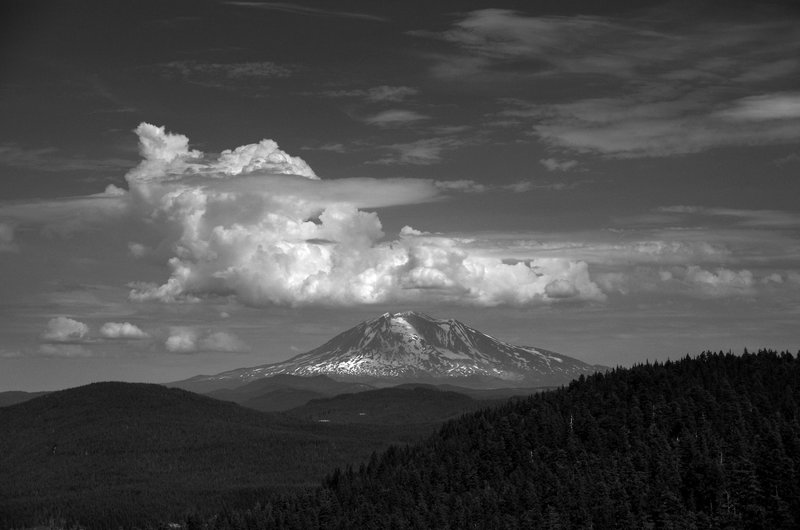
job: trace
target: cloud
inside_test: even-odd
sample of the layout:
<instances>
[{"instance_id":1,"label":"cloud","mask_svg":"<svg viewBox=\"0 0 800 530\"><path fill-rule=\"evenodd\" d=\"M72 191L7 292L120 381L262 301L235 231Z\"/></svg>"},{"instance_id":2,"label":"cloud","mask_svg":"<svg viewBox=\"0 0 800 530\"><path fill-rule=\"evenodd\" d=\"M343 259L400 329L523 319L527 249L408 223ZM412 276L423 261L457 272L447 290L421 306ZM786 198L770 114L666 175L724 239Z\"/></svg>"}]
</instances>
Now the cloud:
<instances>
[{"instance_id":1,"label":"cloud","mask_svg":"<svg viewBox=\"0 0 800 530\"><path fill-rule=\"evenodd\" d=\"M429 117L414 111L399 109L392 109L377 113L364 119L367 124L383 127L392 127L401 126L429 119Z\"/></svg>"},{"instance_id":2,"label":"cloud","mask_svg":"<svg viewBox=\"0 0 800 530\"><path fill-rule=\"evenodd\" d=\"M66 236L85 229L103 227L107 225L109 220L122 218L129 213L129 204L126 197L119 195L116 191L107 189L105 192L92 195L49 200L40 200L29 202L0 203L0 219L5 219L4 226L15 225L15 231L21 227L35 226L41 228L45 234L54 234Z\"/></svg>"},{"instance_id":3,"label":"cloud","mask_svg":"<svg viewBox=\"0 0 800 530\"><path fill-rule=\"evenodd\" d=\"M17 358L21 358L24 354L19 350L15 350L0 348L0 358L8 359Z\"/></svg>"},{"instance_id":4,"label":"cloud","mask_svg":"<svg viewBox=\"0 0 800 530\"><path fill-rule=\"evenodd\" d=\"M157 70L164 78L178 79L185 82L201 86L226 90L235 90L240 94L258 97L265 91L270 89L275 79L287 78L294 74L298 68L292 66L279 64L269 61L230 63L214 63L191 60L193 61L174 61L157 65Z\"/></svg>"},{"instance_id":5,"label":"cloud","mask_svg":"<svg viewBox=\"0 0 800 530\"><path fill-rule=\"evenodd\" d=\"M481 9L464 14L442 33L414 32L418 36L435 39L450 46L447 51L431 55L433 76L475 85L514 85L534 91L541 85L588 87L569 92L546 103L504 100L505 108L497 114L496 126L517 128L527 126L530 134L554 148L615 158L658 157L690 154L720 147L789 144L800 140L800 98L794 80L800 72L800 61L786 58L800 55L800 27L795 16L765 21L755 17L746 22L693 20L684 13L664 11L625 18L578 16L529 16L506 9ZM667 17L671 24L657 23Z\"/></svg>"},{"instance_id":6,"label":"cloud","mask_svg":"<svg viewBox=\"0 0 800 530\"><path fill-rule=\"evenodd\" d=\"M684 267L674 267L661 276L664 281L676 280L687 284L692 288L699 289L699 293L710 296L745 295L754 293L754 276L752 272L744 269L737 271L725 268L718 268L713 271L707 270L695 265Z\"/></svg>"},{"instance_id":7,"label":"cloud","mask_svg":"<svg viewBox=\"0 0 800 530\"><path fill-rule=\"evenodd\" d=\"M327 91L322 94L331 97L356 97L363 98L369 102L373 103L390 102L398 102L403 101L412 96L419 94L419 90L415 88L406 86L399 86L382 85L365 89L356 89Z\"/></svg>"},{"instance_id":8,"label":"cloud","mask_svg":"<svg viewBox=\"0 0 800 530\"><path fill-rule=\"evenodd\" d=\"M174 61L160 65L167 70L172 70L183 77L188 78L207 76L212 78L225 77L233 79L266 78L286 77L292 74L292 69L270 61L234 63L211 63L195 61Z\"/></svg>"},{"instance_id":9,"label":"cloud","mask_svg":"<svg viewBox=\"0 0 800 530\"><path fill-rule=\"evenodd\" d=\"M52 147L32 148L27 148L14 143L0 144L0 165L18 168L50 172L75 171L116 171L127 170L134 165L134 161L118 158L93 158L77 155L69 155L58 149Z\"/></svg>"},{"instance_id":10,"label":"cloud","mask_svg":"<svg viewBox=\"0 0 800 530\"><path fill-rule=\"evenodd\" d=\"M168 351L175 353L191 353L197 351L197 332L191 328L181 327L173 327L170 331L170 335L165 342L165 346Z\"/></svg>"},{"instance_id":11,"label":"cloud","mask_svg":"<svg viewBox=\"0 0 800 530\"><path fill-rule=\"evenodd\" d=\"M38 353L45 356L69 358L80 358L93 356L92 352L80 344L57 344L47 343L39 345Z\"/></svg>"},{"instance_id":12,"label":"cloud","mask_svg":"<svg viewBox=\"0 0 800 530\"><path fill-rule=\"evenodd\" d=\"M786 294L792 287L784 284L784 277L788 278L788 272L781 273L767 270L759 273L746 269L692 265L677 265L666 268L654 265L638 265L621 270L596 274L594 279L606 294L617 293L628 295L656 294L662 299L681 297L708 299L732 298L749 299L760 297L770 303L775 303L775 297Z\"/></svg>"},{"instance_id":13,"label":"cloud","mask_svg":"<svg viewBox=\"0 0 800 530\"><path fill-rule=\"evenodd\" d=\"M486 185L478 183L473 180L460 179L462 180L440 181L436 181L436 186L441 189L447 191L455 191L465 193L482 193L487 191L491 188Z\"/></svg>"},{"instance_id":14,"label":"cloud","mask_svg":"<svg viewBox=\"0 0 800 530\"><path fill-rule=\"evenodd\" d=\"M42 340L55 343L73 343L83 341L87 336L89 332L89 328L86 324L64 316L60 316L49 320L46 329L41 336Z\"/></svg>"},{"instance_id":15,"label":"cloud","mask_svg":"<svg viewBox=\"0 0 800 530\"><path fill-rule=\"evenodd\" d=\"M347 147L343 144L339 143L326 143L315 147L307 146L302 147L303 150L310 150L325 151L337 153L342 154L348 151Z\"/></svg>"},{"instance_id":16,"label":"cloud","mask_svg":"<svg viewBox=\"0 0 800 530\"><path fill-rule=\"evenodd\" d=\"M800 118L800 93L778 93L776 94L767 94L742 98L733 102L730 107L718 113L719 117L735 121L751 122L777 120L791 120Z\"/></svg>"},{"instance_id":17,"label":"cloud","mask_svg":"<svg viewBox=\"0 0 800 530\"><path fill-rule=\"evenodd\" d=\"M565 279L557 279L552 281L545 286L545 294L552 299L566 299L579 296L580 292L576 286L571 282Z\"/></svg>"},{"instance_id":18,"label":"cloud","mask_svg":"<svg viewBox=\"0 0 800 530\"><path fill-rule=\"evenodd\" d=\"M8 223L0 223L0 252L14 252L18 251L18 246L15 241L14 227Z\"/></svg>"},{"instance_id":19,"label":"cloud","mask_svg":"<svg viewBox=\"0 0 800 530\"><path fill-rule=\"evenodd\" d=\"M460 139L453 137L436 137L422 139L407 143L397 143L383 146L383 149L391 152L392 154L370 162L374 164L391 165L399 164L422 165L430 165L439 163L442 159L442 156L445 151L459 148L469 144L469 141Z\"/></svg>"},{"instance_id":20,"label":"cloud","mask_svg":"<svg viewBox=\"0 0 800 530\"><path fill-rule=\"evenodd\" d=\"M800 117L789 114L784 118L770 117L776 108L765 105L758 105L737 100L719 103L720 110L711 112L707 101L698 95L667 102L658 101L654 94L641 94L639 98L596 98L539 107L538 123L532 127L533 134L553 146L585 153L592 153L621 158L650 157L690 154L718 147L763 145L790 143L800 140ZM772 102L775 96L763 98ZM742 127L742 121L747 121L748 127Z\"/></svg>"},{"instance_id":21,"label":"cloud","mask_svg":"<svg viewBox=\"0 0 800 530\"><path fill-rule=\"evenodd\" d=\"M194 328L188 327L171 327L169 336L165 342L165 346L168 351L175 353L194 353L206 351L217 352L245 352L250 350L249 346L233 335L229 333L220 331L216 332L208 333L204 335Z\"/></svg>"},{"instance_id":22,"label":"cloud","mask_svg":"<svg viewBox=\"0 0 800 530\"><path fill-rule=\"evenodd\" d=\"M384 22L389 20L383 17L366 13L338 11L311 7L293 3L283 2L231 1L226 2L226 4L241 7L275 11L308 16L331 17L356 19L369 21Z\"/></svg>"},{"instance_id":23,"label":"cloud","mask_svg":"<svg viewBox=\"0 0 800 530\"><path fill-rule=\"evenodd\" d=\"M647 31L639 31L600 17L577 16L573 17L556 16L530 17L511 10L492 8L468 12L449 29L441 33L416 31L411 34L443 41L455 45L459 51L435 57L433 72L436 76L448 78L479 77L497 80L504 80L526 74L559 71L582 73L604 72L629 68L626 58L608 53L604 48L612 37L625 41L632 36L646 41Z\"/></svg>"},{"instance_id":24,"label":"cloud","mask_svg":"<svg viewBox=\"0 0 800 530\"><path fill-rule=\"evenodd\" d=\"M543 165L550 171L567 171L577 166L578 162L575 160L558 160L554 158L540 159L540 162Z\"/></svg>"},{"instance_id":25,"label":"cloud","mask_svg":"<svg viewBox=\"0 0 800 530\"><path fill-rule=\"evenodd\" d=\"M136 326L127 322L122 323L112 322L106 322L100 329L100 335L105 338L110 339L144 339L149 338L149 335Z\"/></svg>"},{"instance_id":26,"label":"cloud","mask_svg":"<svg viewBox=\"0 0 800 530\"><path fill-rule=\"evenodd\" d=\"M169 278L162 284L137 284L130 294L131 300L173 302L232 295L249 305L334 306L422 300L440 300L479 305L548 303L562 299L569 290L580 301L602 300L604 295L590 279L587 263L552 258L509 264L500 258L473 256L455 239L417 234L410 228L398 239L386 239L378 214L360 209L436 199L441 190L476 191L477 184L466 181L439 182L410 179L356 179L320 180L303 161L285 154L271 142L269 155L254 157L250 147L226 151L216 160L189 149L187 137L168 133L162 128L142 124L138 129L144 161L127 175L133 209L163 235L159 248L170 249ZM194 331L176 330L165 346L172 351L187 351L204 347ZM558 288L546 286L559 279Z\"/></svg>"},{"instance_id":27,"label":"cloud","mask_svg":"<svg viewBox=\"0 0 800 530\"><path fill-rule=\"evenodd\" d=\"M782 229L790 229L800 227L800 214L793 212L778 210L769 210L743 209L678 205L659 207L655 212L673 215L675 219L698 218L705 221L714 220L718 222L723 222L727 225L734 225L744 227Z\"/></svg>"},{"instance_id":28,"label":"cloud","mask_svg":"<svg viewBox=\"0 0 800 530\"><path fill-rule=\"evenodd\" d=\"M229 333L219 331L210 334L201 341L201 346L204 350L224 352L245 352L250 350L249 346L233 335Z\"/></svg>"}]
</instances>

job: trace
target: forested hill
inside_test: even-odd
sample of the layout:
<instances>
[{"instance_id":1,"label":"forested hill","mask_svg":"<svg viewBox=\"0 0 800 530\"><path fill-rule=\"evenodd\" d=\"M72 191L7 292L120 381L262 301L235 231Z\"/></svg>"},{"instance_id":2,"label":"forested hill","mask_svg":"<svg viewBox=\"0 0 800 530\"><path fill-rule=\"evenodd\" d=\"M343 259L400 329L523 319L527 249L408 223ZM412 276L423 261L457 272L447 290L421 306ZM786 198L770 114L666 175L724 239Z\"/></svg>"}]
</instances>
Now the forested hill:
<instances>
[{"instance_id":1,"label":"forested hill","mask_svg":"<svg viewBox=\"0 0 800 530\"><path fill-rule=\"evenodd\" d=\"M310 423L280 415L263 413L185 391L152 384L103 382L56 392L12 406L0 408L0 529L33 527L52 518L70 527L97 529L118 528L161 528L160 523L179 520L189 513L212 514L223 506L246 506L277 491L292 491L314 487L332 467L365 460L374 451L421 437L428 429Z\"/></svg>"},{"instance_id":2,"label":"forested hill","mask_svg":"<svg viewBox=\"0 0 800 530\"><path fill-rule=\"evenodd\" d=\"M391 449L355 470L335 471L315 494L291 497L244 512L229 511L209 523L214 528L707 528L797 528L800 523L800 360L791 354L762 351L757 354L708 354L673 362L647 364L581 378L561 390L536 395L492 409L483 410L445 424L438 433L421 445Z\"/></svg>"}]
</instances>

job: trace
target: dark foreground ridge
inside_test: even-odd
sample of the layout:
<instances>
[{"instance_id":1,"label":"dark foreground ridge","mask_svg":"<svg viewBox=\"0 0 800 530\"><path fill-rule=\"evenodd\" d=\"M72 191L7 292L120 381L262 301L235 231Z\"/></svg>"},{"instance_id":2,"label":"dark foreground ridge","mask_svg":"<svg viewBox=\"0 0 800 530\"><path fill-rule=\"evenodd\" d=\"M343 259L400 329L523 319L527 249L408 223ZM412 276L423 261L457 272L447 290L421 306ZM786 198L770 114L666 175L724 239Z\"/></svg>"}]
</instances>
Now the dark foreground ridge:
<instances>
[{"instance_id":1,"label":"dark foreground ridge","mask_svg":"<svg viewBox=\"0 0 800 530\"><path fill-rule=\"evenodd\" d=\"M438 433L420 445L390 449L361 467L336 470L316 492L265 503L247 511L229 511L203 523L212 529L317 528L704 528L712 529L797 528L800 521L800 360L791 354L762 351L755 355L703 354L694 359L642 365L581 378L562 390L540 394L446 423Z\"/></svg>"},{"instance_id":2,"label":"dark foreground ridge","mask_svg":"<svg viewBox=\"0 0 800 530\"><path fill-rule=\"evenodd\" d=\"M264 413L178 389L170 389L160 385L123 383L97 383L48 394L16 405L0 408L0 528L31 527L55 519L91 528L158 528L160 524L185 518L189 513L210 514L224 506L246 506L272 495L316 486L333 467L365 460L370 454L392 444L413 441L432 431L431 425L422 429L307 422L281 415Z\"/></svg>"}]
</instances>

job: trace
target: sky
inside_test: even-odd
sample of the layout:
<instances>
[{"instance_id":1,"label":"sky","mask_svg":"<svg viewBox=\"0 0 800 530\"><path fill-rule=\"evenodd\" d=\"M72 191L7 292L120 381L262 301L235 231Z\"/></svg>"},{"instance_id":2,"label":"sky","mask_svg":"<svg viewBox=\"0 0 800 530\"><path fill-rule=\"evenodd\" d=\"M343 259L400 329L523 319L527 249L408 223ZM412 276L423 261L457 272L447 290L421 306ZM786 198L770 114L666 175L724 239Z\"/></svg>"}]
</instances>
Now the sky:
<instances>
[{"instance_id":1,"label":"sky","mask_svg":"<svg viewBox=\"0 0 800 530\"><path fill-rule=\"evenodd\" d=\"M800 349L800 10L791 1L685 2L648 1L428 2L96 1L10 0L0 12L0 390L52 390L103 380L164 382L278 361L311 349L353 325L386 312L417 310L439 318L453 318L508 342L548 349L594 364L622 366L713 350Z\"/></svg>"}]
</instances>

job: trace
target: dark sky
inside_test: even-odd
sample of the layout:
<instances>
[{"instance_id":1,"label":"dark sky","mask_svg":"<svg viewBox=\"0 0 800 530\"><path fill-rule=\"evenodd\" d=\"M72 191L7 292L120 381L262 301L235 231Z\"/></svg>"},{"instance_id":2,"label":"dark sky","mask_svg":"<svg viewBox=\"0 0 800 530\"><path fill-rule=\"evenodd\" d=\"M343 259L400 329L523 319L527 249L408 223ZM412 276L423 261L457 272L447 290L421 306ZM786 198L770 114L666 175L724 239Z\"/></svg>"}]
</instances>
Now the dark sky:
<instances>
[{"instance_id":1,"label":"dark sky","mask_svg":"<svg viewBox=\"0 0 800 530\"><path fill-rule=\"evenodd\" d=\"M257 1L3 2L0 20L0 390L61 388L101 379L160 381L276 361L317 346L339 331L385 311L420 310L437 317L456 318L507 341L546 348L590 362L613 365L719 349L800 348L800 182L800 11L793 2L581 2L261 2Z\"/></svg>"}]
</instances>

